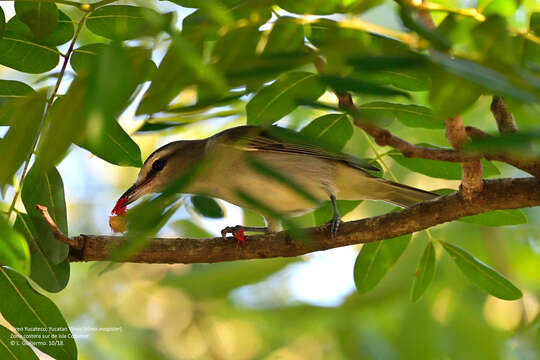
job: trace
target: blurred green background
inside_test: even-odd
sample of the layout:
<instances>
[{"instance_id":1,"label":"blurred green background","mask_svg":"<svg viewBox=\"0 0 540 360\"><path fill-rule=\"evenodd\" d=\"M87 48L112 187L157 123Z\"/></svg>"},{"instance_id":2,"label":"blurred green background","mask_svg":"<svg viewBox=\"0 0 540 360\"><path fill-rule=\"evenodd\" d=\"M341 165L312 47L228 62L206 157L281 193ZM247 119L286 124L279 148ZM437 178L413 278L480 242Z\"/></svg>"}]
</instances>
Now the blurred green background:
<instances>
[{"instance_id":1,"label":"blurred green background","mask_svg":"<svg viewBox=\"0 0 540 360\"><path fill-rule=\"evenodd\" d=\"M509 278L525 293L521 300L505 301L489 296L466 279L447 255L438 246L435 279L422 299L412 305L409 295L416 268L428 239L426 232L415 233L409 248L375 289L364 295L356 294L353 278L354 261L360 245L307 255L300 258L241 261L208 265L160 265L93 263L72 263L70 284L59 294L48 294L64 314L77 340L80 359L412 359L540 359L539 305L540 287L540 209L524 209L529 223L517 226L489 227L459 222L439 225L431 230L431 237L461 246ZM79 148L74 148L59 166L65 189L70 234L109 234L108 215L118 197L135 179L139 169L112 165ZM245 123L245 116L214 118L155 133L134 133L142 121L134 115L135 105L121 115L119 122L140 146L144 158L159 146L176 139L194 139L209 136L223 129ZM162 236L216 236L224 226L241 223L245 219L257 223L254 215L224 202L225 219L204 219L188 207L181 208L161 232ZM400 182L425 189L458 188L460 182L433 178L410 172L388 157L383 160ZM463 115L464 123L495 132L496 126L488 110L491 98L484 96ZM447 144L442 130L410 129L395 122L388 128L414 143L425 142L441 145ZM385 2L361 15L362 19L388 28L402 29L392 1ZM299 130L324 111L300 107L278 124ZM355 127L352 139L346 145L345 152L364 157L376 157L371 142ZM508 20L517 28L526 27L528 12L540 10L540 1L521 1ZM364 202L344 219L357 219L384 213L392 209L388 204ZM0 67L0 76L42 86L54 82ZM178 26L191 11L165 2L139 1L140 5L153 6L163 11L176 11ZM497 163L503 177L525 175L513 168ZM476 1L437 1L448 7L475 6ZM176 103L189 105L195 98L195 92L184 91ZM98 36L83 29L81 43L94 42ZM158 42L154 58L158 63L166 47ZM1 2L8 19L13 13L13 3ZM521 122L517 112L518 125L525 129L535 125L534 120ZM415 103L428 103L423 92L413 98ZM314 222L310 214L301 220L307 226ZM335 100L328 92L321 100L330 102ZM362 104L375 99L364 95ZM13 192L9 189L4 199L11 199ZM376 148L379 154L389 150Z\"/></svg>"}]
</instances>

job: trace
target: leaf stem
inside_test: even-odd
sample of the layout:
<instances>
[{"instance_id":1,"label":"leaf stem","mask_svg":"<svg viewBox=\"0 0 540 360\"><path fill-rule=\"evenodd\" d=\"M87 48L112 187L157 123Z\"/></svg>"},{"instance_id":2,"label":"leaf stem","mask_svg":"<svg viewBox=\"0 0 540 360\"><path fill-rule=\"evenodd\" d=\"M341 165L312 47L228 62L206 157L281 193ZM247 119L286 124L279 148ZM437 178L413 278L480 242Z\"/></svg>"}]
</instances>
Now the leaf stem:
<instances>
[{"instance_id":1,"label":"leaf stem","mask_svg":"<svg viewBox=\"0 0 540 360\"><path fill-rule=\"evenodd\" d=\"M42 117L41 122L43 124L46 118L58 91L71 55L78 37L89 14L88 11L81 19L78 24L75 34L65 55L61 70L54 88L48 100ZM9 221L11 214L12 214L21 191L24 180L27 173L31 158L35 150L39 137L36 137L32 146L34 150L27 156L19 182L19 186L14 195L7 214L7 221Z\"/></svg>"},{"instance_id":2,"label":"leaf stem","mask_svg":"<svg viewBox=\"0 0 540 360\"><path fill-rule=\"evenodd\" d=\"M96 9L96 8L104 6L114 2L118 0L103 0L95 3L89 4L88 4L92 10Z\"/></svg>"},{"instance_id":3,"label":"leaf stem","mask_svg":"<svg viewBox=\"0 0 540 360\"><path fill-rule=\"evenodd\" d=\"M395 175L387 165L383 159L382 157L381 153L380 155L371 139L363 129L362 133L369 145L372 151L375 155L376 159L380 160L381 163L385 171L390 174L390 175L395 182L398 182L397 178ZM386 155L387 153L383 154Z\"/></svg>"}]
</instances>

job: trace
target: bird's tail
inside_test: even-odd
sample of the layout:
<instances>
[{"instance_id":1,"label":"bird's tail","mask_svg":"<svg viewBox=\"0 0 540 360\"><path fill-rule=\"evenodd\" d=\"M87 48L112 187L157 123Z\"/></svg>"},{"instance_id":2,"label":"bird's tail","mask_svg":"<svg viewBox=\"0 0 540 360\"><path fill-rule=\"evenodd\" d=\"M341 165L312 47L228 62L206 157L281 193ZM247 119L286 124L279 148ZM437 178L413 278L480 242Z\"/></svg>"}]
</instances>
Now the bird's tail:
<instances>
[{"instance_id":1,"label":"bird's tail","mask_svg":"<svg viewBox=\"0 0 540 360\"><path fill-rule=\"evenodd\" d=\"M381 187L386 187L387 191L381 200L385 201L404 208L409 207L417 203L435 198L440 196L440 195L405 185L382 179L379 179L378 181Z\"/></svg>"},{"instance_id":2,"label":"bird's tail","mask_svg":"<svg viewBox=\"0 0 540 360\"><path fill-rule=\"evenodd\" d=\"M337 179L338 195L338 199L351 200L359 200L363 199L380 200L391 203L404 208L409 207L417 203L435 198L440 195L380 178L372 176L364 172L344 166L338 168Z\"/></svg>"}]
</instances>

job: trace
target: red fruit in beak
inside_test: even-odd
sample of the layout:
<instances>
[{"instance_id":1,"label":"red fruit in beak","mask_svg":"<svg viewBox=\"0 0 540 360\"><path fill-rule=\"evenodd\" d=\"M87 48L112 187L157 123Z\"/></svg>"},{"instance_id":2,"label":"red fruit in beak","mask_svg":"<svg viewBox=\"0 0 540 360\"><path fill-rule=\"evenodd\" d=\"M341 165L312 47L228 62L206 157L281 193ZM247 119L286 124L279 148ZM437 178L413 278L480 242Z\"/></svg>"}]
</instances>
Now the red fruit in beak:
<instances>
[{"instance_id":1,"label":"red fruit in beak","mask_svg":"<svg viewBox=\"0 0 540 360\"><path fill-rule=\"evenodd\" d=\"M125 215L126 211L126 206L127 208L126 202L127 204L128 198L126 197L121 197L116 203L114 207L111 212L111 214L116 215L122 216Z\"/></svg>"}]
</instances>

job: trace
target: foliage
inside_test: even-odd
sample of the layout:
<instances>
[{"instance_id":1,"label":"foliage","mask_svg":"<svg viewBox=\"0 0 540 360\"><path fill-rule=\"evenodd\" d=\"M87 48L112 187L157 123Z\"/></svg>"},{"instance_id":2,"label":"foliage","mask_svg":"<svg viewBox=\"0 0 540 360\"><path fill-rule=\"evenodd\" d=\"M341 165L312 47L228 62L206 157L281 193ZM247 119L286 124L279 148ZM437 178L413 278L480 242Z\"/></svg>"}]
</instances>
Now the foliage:
<instances>
[{"instance_id":1,"label":"foliage","mask_svg":"<svg viewBox=\"0 0 540 360\"><path fill-rule=\"evenodd\" d=\"M127 271L138 267L101 265L100 278L82 279L85 265L70 265L68 246L55 240L34 205L46 205L61 231L68 234L68 209L79 206L66 195L60 167L78 147L117 167L142 167L141 136L204 135L239 124L278 125L299 131L298 139L361 157L384 171L384 175L434 188L459 186L461 164L408 157L394 149L378 147L353 121L358 116L411 142L438 149L447 149L443 120L460 114L466 123L494 131L489 106L490 96L503 96L522 131L518 134L497 135L472 141L466 149L540 154L538 118L540 113L540 6L535 1L478 1L474 9L459 8L461 1L423 2L432 11L435 27L424 22L415 2L383 0L242 0L102 1L87 3L59 1L15 1L13 17L0 7L0 130L0 155L0 294L0 358L35 358L33 350L19 337L20 346L7 345L15 335L32 335L24 327L55 328L63 343L36 344L35 348L58 359L77 359L77 346L60 310L43 292L50 292L72 323L91 315L99 325L125 321L124 345L98 334L80 345L85 358L193 358L260 358L299 353L298 358L470 358L485 359L538 357L540 353L538 325L538 299L538 211L514 209L494 211L468 217L421 234L407 235L362 246L353 270L356 291L340 306L330 309L298 303L287 290L272 290L276 279L302 264L296 259L277 259L160 269L138 277ZM130 243L115 260L145 246L145 240L159 231L180 205L190 217L173 221L168 227L185 237L209 237L213 232L208 223L227 216L223 203L200 194L181 204L173 193L189 182L196 168L166 192L133 208L128 217ZM327 202L314 211L292 220L276 214L288 229L324 224L332 213ZM389 208L357 201L338 201L341 214L359 217ZM274 170L253 162L256 170L308 198L312 195ZM523 315L513 327L489 311L511 309L522 296ZM482 159L484 177L516 175L508 166ZM128 292L145 284L121 309L110 299L126 279ZM334 94L352 93L357 113L340 109ZM152 305L168 314L153 322L144 307ZM245 209L245 225L261 226L259 216ZM243 290L251 294L251 304L233 301ZM139 123L130 129L118 119L132 115ZM257 302L256 293L261 293L268 299ZM237 334L247 330L245 344ZM223 345L220 336L234 341ZM479 333L487 340L479 345ZM71 271L75 276L67 289Z\"/></svg>"}]
</instances>

